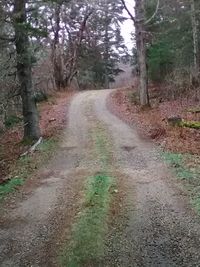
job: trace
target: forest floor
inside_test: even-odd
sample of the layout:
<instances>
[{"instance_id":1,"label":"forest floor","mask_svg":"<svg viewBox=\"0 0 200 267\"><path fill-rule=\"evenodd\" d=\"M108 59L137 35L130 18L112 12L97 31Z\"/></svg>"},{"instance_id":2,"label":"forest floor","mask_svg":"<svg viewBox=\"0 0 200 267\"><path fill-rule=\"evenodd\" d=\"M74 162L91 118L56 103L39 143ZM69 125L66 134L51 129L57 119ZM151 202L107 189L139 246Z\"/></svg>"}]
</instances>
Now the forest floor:
<instances>
[{"instance_id":1,"label":"forest floor","mask_svg":"<svg viewBox=\"0 0 200 267\"><path fill-rule=\"evenodd\" d=\"M165 162L160 149L137 131L135 124L128 124L109 111L116 103L111 99L119 91L113 91L113 95L109 98L112 91L106 90L82 92L73 98L68 113L68 124L61 141L54 154L53 158L41 168L30 178L19 192L1 203L0 216L0 266L5 267L45 266L90 267L105 267L118 266L122 267L145 266L200 266L199 246L200 242L200 218L190 204L190 197L183 183L177 180L174 173Z\"/></svg>"},{"instance_id":2,"label":"forest floor","mask_svg":"<svg viewBox=\"0 0 200 267\"><path fill-rule=\"evenodd\" d=\"M113 92L109 100L108 100L111 111L130 125L136 125L141 135L146 136L164 149L172 152L183 153L200 154L200 131L195 129L179 127L171 127L167 121L167 118L174 117L180 117L185 120L190 121L200 121L200 113L193 113L190 111L200 110L200 104L198 100L197 102L192 94L186 97L179 97L175 100L171 100L160 102L160 97L154 88L150 92L150 96L154 94L154 98L151 101L151 108L145 110L141 110L139 105L137 105L133 102L137 101L135 94L137 92L133 89L124 89Z\"/></svg>"},{"instance_id":3,"label":"forest floor","mask_svg":"<svg viewBox=\"0 0 200 267\"><path fill-rule=\"evenodd\" d=\"M51 146L53 149L53 144L55 144L59 136L66 127L67 118L66 114L69 106L70 101L74 94L74 92L62 92L55 94L47 100L49 101L42 102L38 105L40 120L40 127L45 141L44 144L43 150L49 149ZM28 144L21 142L23 134L23 125L21 121L19 123L11 125L5 132L0 134L0 186L5 180L13 178L16 174L15 170L19 168L20 162L20 155L27 151L31 144ZM28 168L29 168L32 173L32 169L39 168L38 163L34 157L36 155L33 155L33 165L29 164ZM38 152L36 157L39 158ZM1 197L1 189L0 191L0 199Z\"/></svg>"}]
</instances>

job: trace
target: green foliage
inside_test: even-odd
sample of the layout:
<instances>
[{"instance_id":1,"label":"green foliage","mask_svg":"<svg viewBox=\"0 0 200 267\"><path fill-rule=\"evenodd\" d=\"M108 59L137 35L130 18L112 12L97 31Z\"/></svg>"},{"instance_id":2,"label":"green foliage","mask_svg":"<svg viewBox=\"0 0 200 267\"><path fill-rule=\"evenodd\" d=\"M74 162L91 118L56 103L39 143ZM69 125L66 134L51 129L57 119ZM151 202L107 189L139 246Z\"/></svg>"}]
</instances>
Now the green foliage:
<instances>
[{"instance_id":1,"label":"green foliage","mask_svg":"<svg viewBox=\"0 0 200 267\"><path fill-rule=\"evenodd\" d=\"M102 88L105 86L106 78L107 74L108 76L109 82L113 82L115 81L115 77L123 70L118 69L119 56L111 50L110 51L110 56L113 56L107 60L106 61L103 54L104 52L101 46L97 46L93 48L89 48L86 46L82 46L80 52L79 64L78 69L79 67L78 77L79 85L81 89L96 88ZM110 43L109 46L111 46Z\"/></svg>"},{"instance_id":2,"label":"green foliage","mask_svg":"<svg viewBox=\"0 0 200 267\"><path fill-rule=\"evenodd\" d=\"M81 89L90 88L100 88L109 86L109 83L115 81L115 77L122 71L117 67L121 57L127 55L126 47L121 32L120 22L124 21L122 5L120 0L112 1L114 0L109 0L107 1L91 1L91 4L95 11L87 22L87 31L90 32L89 38L90 42L84 41L79 49L80 57L79 55L78 70L78 78L79 84ZM73 15L77 17L78 10L74 10ZM91 35L93 40L90 40Z\"/></svg>"},{"instance_id":3,"label":"green foliage","mask_svg":"<svg viewBox=\"0 0 200 267\"><path fill-rule=\"evenodd\" d=\"M22 118L15 115L12 115L6 118L4 123L7 128L10 128L21 122L22 122Z\"/></svg>"},{"instance_id":4,"label":"green foliage","mask_svg":"<svg viewBox=\"0 0 200 267\"><path fill-rule=\"evenodd\" d=\"M159 41L156 43L152 44L148 50L148 67L150 79L154 81L163 81L165 77L168 73L172 71L173 67L173 53L171 49L170 44L166 42Z\"/></svg>"},{"instance_id":5,"label":"green foliage","mask_svg":"<svg viewBox=\"0 0 200 267\"><path fill-rule=\"evenodd\" d=\"M148 67L150 78L155 81L159 81L160 82L165 81L166 76L170 74L177 69L185 68L190 69L193 64L193 39L192 35L191 12L191 7L188 1L170 1L167 6L164 0L160 0L160 8L151 23L147 25L147 31L151 33L151 38L149 39L148 46L147 57L148 55ZM146 1L146 18L149 18L154 13L157 0L152 0L150 1Z\"/></svg>"},{"instance_id":6,"label":"green foliage","mask_svg":"<svg viewBox=\"0 0 200 267\"><path fill-rule=\"evenodd\" d=\"M93 48L86 48L88 47L82 45L80 53L78 79L80 88L83 89L103 87L105 81L104 77L105 69L104 62L101 53L101 49L97 47Z\"/></svg>"}]
</instances>

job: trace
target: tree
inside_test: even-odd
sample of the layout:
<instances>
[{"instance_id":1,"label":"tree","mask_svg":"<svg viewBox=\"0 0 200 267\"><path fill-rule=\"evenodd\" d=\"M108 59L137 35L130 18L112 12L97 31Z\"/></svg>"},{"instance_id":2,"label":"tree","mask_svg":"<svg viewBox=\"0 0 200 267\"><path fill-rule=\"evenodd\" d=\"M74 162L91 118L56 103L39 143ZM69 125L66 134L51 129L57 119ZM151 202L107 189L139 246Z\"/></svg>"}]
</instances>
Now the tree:
<instances>
[{"instance_id":1,"label":"tree","mask_svg":"<svg viewBox=\"0 0 200 267\"><path fill-rule=\"evenodd\" d=\"M51 46L52 52L52 62L53 66L55 83L57 88L60 89L65 87L64 77L63 72L64 72L63 68L63 61L62 56L59 39L60 38L59 36L61 28L60 24L61 20L61 8L64 1L63 0L55 2L54 5L55 6L54 13L54 23L53 38Z\"/></svg>"},{"instance_id":2,"label":"tree","mask_svg":"<svg viewBox=\"0 0 200 267\"><path fill-rule=\"evenodd\" d=\"M77 78L79 85L85 88L88 84L89 87L100 87L109 88L109 84L119 72L118 64L121 53L125 53L126 49L123 39L121 35L120 22L124 19L122 15L122 6L120 1L106 0L97 1L93 0L88 3L88 1L72 1L70 6L68 8L68 15L63 17L62 21L68 35L65 41L65 55L66 77L69 83L71 82L73 77Z\"/></svg>"},{"instance_id":3,"label":"tree","mask_svg":"<svg viewBox=\"0 0 200 267\"><path fill-rule=\"evenodd\" d=\"M196 13L196 2L195 0L191 0L191 21L192 25L193 41L193 47L194 65L194 75L197 80L199 73L199 63L200 65L199 58L199 47L198 42L199 44L198 35L198 23Z\"/></svg>"},{"instance_id":4,"label":"tree","mask_svg":"<svg viewBox=\"0 0 200 267\"><path fill-rule=\"evenodd\" d=\"M54 83L50 82L50 86L58 89L65 88L71 84L72 80L76 79L78 84L83 88L96 88L109 87L109 83L114 81L115 77L120 71L118 64L121 58L126 52L124 41L121 35L120 22L124 20L122 12L123 8L120 0L94 0L90 1L82 0L38 0L34 1L26 0L2 0L0 4L0 43L2 56L0 59L0 87L3 92L0 98L0 108L6 109L7 101L3 100L9 86L9 98L20 95L20 104L22 103L22 111L24 119L24 137L33 140L38 139L40 135L39 122L36 103L37 88L44 89L43 74L40 70L45 65L46 82L53 76ZM12 95L10 95L11 88L14 89ZM38 87L38 80L40 84Z\"/></svg>"},{"instance_id":5,"label":"tree","mask_svg":"<svg viewBox=\"0 0 200 267\"><path fill-rule=\"evenodd\" d=\"M187 92L186 89L199 87L199 63L200 65L199 48L200 39L199 30L199 19L200 3L197 1L178 0L174 1L170 0L166 2L165 0L160 0L162 8L160 8L151 23L147 25L147 32L149 32L147 43L147 57L149 77L154 81L164 82L170 90L171 97L175 97L184 92ZM154 8L156 0L146 1L146 16L149 16Z\"/></svg>"},{"instance_id":6,"label":"tree","mask_svg":"<svg viewBox=\"0 0 200 267\"><path fill-rule=\"evenodd\" d=\"M136 0L135 3L135 28L136 42L138 58L139 71L140 83L140 91L139 89L140 95L140 104L143 106L148 106L149 104L148 82L147 69L146 49L145 36L145 18L144 1L142 0Z\"/></svg>"},{"instance_id":7,"label":"tree","mask_svg":"<svg viewBox=\"0 0 200 267\"><path fill-rule=\"evenodd\" d=\"M16 58L17 68L17 72L19 83L20 89L20 93L22 100L23 109L24 125L24 138L34 140L39 139L40 135L39 122L35 99L34 94L32 83L32 73L31 71L32 67L30 50L29 37L27 33L27 21L26 0L14 0L13 20L13 24L15 33L15 40L16 52L17 60Z\"/></svg>"},{"instance_id":8,"label":"tree","mask_svg":"<svg viewBox=\"0 0 200 267\"><path fill-rule=\"evenodd\" d=\"M100 4L101 13L100 11L101 16L99 21L103 31L103 35L102 36L104 45L103 50L103 58L105 67L104 80L104 86L105 88L109 88L109 86L110 82L114 80L113 79L115 75L114 73L115 71L117 75L119 70L115 67L115 59L117 62L118 56L114 51L113 48L118 51L121 49L125 52L126 48L125 49L124 41L121 35L120 23L124 21L125 19L122 14L123 8L121 1L105 0L107 1L102 1L101 6Z\"/></svg>"},{"instance_id":9,"label":"tree","mask_svg":"<svg viewBox=\"0 0 200 267\"><path fill-rule=\"evenodd\" d=\"M135 16L131 13L127 6L125 2L125 0L121 0L124 6L130 17L134 23L135 27L135 35L137 51L138 64L139 72L140 86L139 90L140 96L140 104L143 106L148 106L149 104L148 82L147 66L146 49L146 24L150 23L151 21L155 16L158 10L159 4L159 0L158 1L156 7L156 9L152 16L146 21L145 20L145 5L144 0L135 0Z\"/></svg>"}]
</instances>

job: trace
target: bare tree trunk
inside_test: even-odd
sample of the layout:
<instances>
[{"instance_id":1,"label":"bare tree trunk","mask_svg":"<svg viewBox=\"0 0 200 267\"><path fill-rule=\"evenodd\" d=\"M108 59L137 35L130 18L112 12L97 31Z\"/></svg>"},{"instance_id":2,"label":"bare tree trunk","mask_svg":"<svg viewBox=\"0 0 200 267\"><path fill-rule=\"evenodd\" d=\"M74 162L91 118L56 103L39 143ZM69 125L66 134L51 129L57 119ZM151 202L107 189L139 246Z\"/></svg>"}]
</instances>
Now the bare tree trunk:
<instances>
[{"instance_id":1,"label":"bare tree trunk","mask_svg":"<svg viewBox=\"0 0 200 267\"><path fill-rule=\"evenodd\" d=\"M110 86L109 77L108 63L109 57L109 43L108 32L108 28L106 25L106 30L105 39L104 44L105 42L105 52L104 56L105 64L105 78L104 87L107 89L109 89Z\"/></svg>"},{"instance_id":2,"label":"bare tree trunk","mask_svg":"<svg viewBox=\"0 0 200 267\"><path fill-rule=\"evenodd\" d=\"M70 31L68 30L69 39L69 44L71 52L71 57L67 63L66 64L67 75L65 79L65 82L67 86L69 86L78 72L77 67L79 55L79 50L83 39L84 31L85 31L87 22L89 18L93 12L93 8L84 18L80 26L80 28L77 35L77 39L73 42L72 40Z\"/></svg>"},{"instance_id":3,"label":"bare tree trunk","mask_svg":"<svg viewBox=\"0 0 200 267\"><path fill-rule=\"evenodd\" d=\"M140 104L143 106L148 106L150 105L149 101L148 82L147 60L146 51L145 29L145 25L146 25L151 22L156 15L158 11L160 3L160 0L157 0L157 3L155 11L151 17L147 20L145 22L145 11L144 4L145 0L135 0L135 18L134 16L129 9L126 4L126 0L121 0L122 3L125 9L130 17L134 23L135 27L136 42L137 50L138 65L139 71L140 87L139 85L140 97Z\"/></svg>"},{"instance_id":4,"label":"bare tree trunk","mask_svg":"<svg viewBox=\"0 0 200 267\"><path fill-rule=\"evenodd\" d=\"M104 49L105 49L104 53L105 69L105 76L104 87L107 89L109 89L110 84L109 79L109 72L108 68L109 54L109 28L110 20L108 16L108 10L106 10L105 15L105 31L104 46L105 44Z\"/></svg>"},{"instance_id":5,"label":"bare tree trunk","mask_svg":"<svg viewBox=\"0 0 200 267\"><path fill-rule=\"evenodd\" d=\"M140 104L143 106L149 106L148 82L147 64L146 53L145 32L145 24L144 5L144 1L142 0L135 0L135 22L134 20L135 26L136 41L138 60L139 70L140 88L139 93L140 91Z\"/></svg>"},{"instance_id":6,"label":"bare tree trunk","mask_svg":"<svg viewBox=\"0 0 200 267\"><path fill-rule=\"evenodd\" d=\"M56 86L60 91L60 89L65 87L64 67L64 65L62 55L62 51L61 46L59 42L60 24L60 15L62 3L62 1L59 1L57 4L55 12L55 20L54 39L52 45L52 60L54 72L54 77Z\"/></svg>"},{"instance_id":7,"label":"bare tree trunk","mask_svg":"<svg viewBox=\"0 0 200 267\"><path fill-rule=\"evenodd\" d=\"M195 0L191 0L191 17L192 25L193 41L193 47L194 63L194 74L197 78L199 71L199 60L198 51L198 24L196 16L195 4Z\"/></svg>"},{"instance_id":8,"label":"bare tree trunk","mask_svg":"<svg viewBox=\"0 0 200 267\"><path fill-rule=\"evenodd\" d=\"M17 71L20 87L20 92L22 100L23 109L24 125L24 138L34 140L39 139L40 135L39 122L36 104L34 94L32 83L31 59L29 48L29 39L26 30L26 0L14 0L14 20L15 38L15 42L17 57Z\"/></svg>"}]
</instances>

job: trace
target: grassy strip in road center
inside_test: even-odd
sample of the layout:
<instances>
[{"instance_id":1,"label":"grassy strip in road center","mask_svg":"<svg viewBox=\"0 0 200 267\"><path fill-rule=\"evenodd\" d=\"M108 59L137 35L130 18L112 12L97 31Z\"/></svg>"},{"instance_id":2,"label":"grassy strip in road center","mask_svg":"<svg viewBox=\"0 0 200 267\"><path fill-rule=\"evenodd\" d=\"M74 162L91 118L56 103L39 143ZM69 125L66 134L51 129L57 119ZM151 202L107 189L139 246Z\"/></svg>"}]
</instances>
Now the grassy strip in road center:
<instances>
[{"instance_id":1,"label":"grassy strip in road center","mask_svg":"<svg viewBox=\"0 0 200 267\"><path fill-rule=\"evenodd\" d=\"M70 244L66 244L66 247L63 252L61 258L61 266L76 267L91 266L91 263L97 265L104 256L104 239L107 229L107 222L106 222L109 211L112 193L111 189L114 183L114 179L108 174L110 156L109 143L103 130L99 127L94 130L92 136L95 144L96 150L100 164L100 171L87 179L84 197L84 204L72 229L72 232Z\"/></svg>"}]
</instances>

